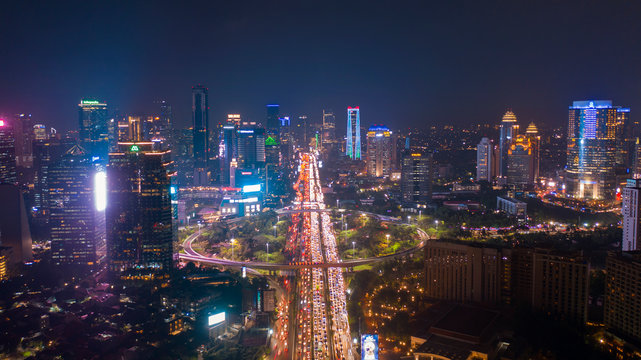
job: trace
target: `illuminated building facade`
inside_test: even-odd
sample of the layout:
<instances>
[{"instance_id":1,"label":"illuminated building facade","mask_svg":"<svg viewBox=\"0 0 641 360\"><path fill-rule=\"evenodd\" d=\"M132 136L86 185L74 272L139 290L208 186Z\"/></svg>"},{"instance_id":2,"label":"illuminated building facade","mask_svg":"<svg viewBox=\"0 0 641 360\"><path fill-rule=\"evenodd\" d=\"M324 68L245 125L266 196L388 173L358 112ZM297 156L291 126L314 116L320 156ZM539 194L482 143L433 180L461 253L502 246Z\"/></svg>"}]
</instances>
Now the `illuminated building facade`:
<instances>
[{"instance_id":1,"label":"illuminated building facade","mask_svg":"<svg viewBox=\"0 0 641 360\"><path fill-rule=\"evenodd\" d=\"M109 145L109 124L107 104L94 99L82 99L78 105L79 117L79 137L82 147L93 157L99 158L101 162L106 163L108 157Z\"/></svg>"},{"instance_id":2,"label":"illuminated building facade","mask_svg":"<svg viewBox=\"0 0 641 360\"><path fill-rule=\"evenodd\" d=\"M17 184L16 156L15 155L15 142L14 133L12 125L8 120L0 119L0 183Z\"/></svg>"},{"instance_id":3,"label":"illuminated building facade","mask_svg":"<svg viewBox=\"0 0 641 360\"><path fill-rule=\"evenodd\" d=\"M10 269L11 265L10 263L12 255L12 251L10 247L0 246L0 281L6 281L10 276Z\"/></svg>"},{"instance_id":4,"label":"illuminated building facade","mask_svg":"<svg viewBox=\"0 0 641 360\"><path fill-rule=\"evenodd\" d=\"M230 122L228 118L228 122L222 126L219 147L220 180L221 186L230 186L230 175L232 160L236 160L237 154L237 141L236 134L238 126L235 122Z\"/></svg>"},{"instance_id":5,"label":"illuminated building facade","mask_svg":"<svg viewBox=\"0 0 641 360\"><path fill-rule=\"evenodd\" d=\"M106 202L106 180L104 171L99 173L92 164L89 155L80 146L74 146L65 153L60 160L49 169L49 192L51 240L52 259L56 265L94 265L96 261L96 246L102 243L104 232L104 213Z\"/></svg>"},{"instance_id":6,"label":"illuminated building facade","mask_svg":"<svg viewBox=\"0 0 641 360\"><path fill-rule=\"evenodd\" d=\"M483 181L492 182L493 176L493 145L488 137L483 137L477 147L476 176L476 181Z\"/></svg>"},{"instance_id":7,"label":"illuminated building facade","mask_svg":"<svg viewBox=\"0 0 641 360\"><path fill-rule=\"evenodd\" d=\"M193 185L200 186L209 184L208 166L209 158L209 117L208 94L208 89L199 85L192 88L192 114L193 136L193 145L194 167Z\"/></svg>"},{"instance_id":8,"label":"illuminated building facade","mask_svg":"<svg viewBox=\"0 0 641 360\"><path fill-rule=\"evenodd\" d=\"M431 201L432 193L432 183L434 175L433 157L431 153L417 150L408 150L403 155L401 162L401 189L403 202L407 204L424 204Z\"/></svg>"},{"instance_id":9,"label":"illuminated building facade","mask_svg":"<svg viewBox=\"0 0 641 360\"><path fill-rule=\"evenodd\" d=\"M630 109L626 108L616 107L616 129L615 133L616 141L616 163L623 166L630 167L633 160L633 154L635 142L634 134L632 128L633 124L630 120Z\"/></svg>"},{"instance_id":10,"label":"illuminated building facade","mask_svg":"<svg viewBox=\"0 0 641 360\"><path fill-rule=\"evenodd\" d=\"M264 146L265 152L265 160L266 174L267 188L271 189L275 188L278 177L280 162L280 150L281 146L280 141L280 118L279 105L275 104L266 105L266 123L267 125L265 129L266 134Z\"/></svg>"},{"instance_id":11,"label":"illuminated building facade","mask_svg":"<svg viewBox=\"0 0 641 360\"><path fill-rule=\"evenodd\" d=\"M368 129L367 136L367 173L369 176L378 177L389 176L392 170L391 165L392 152L393 148L392 143L392 132L385 125L373 125Z\"/></svg>"},{"instance_id":12,"label":"illuminated building facade","mask_svg":"<svg viewBox=\"0 0 641 360\"><path fill-rule=\"evenodd\" d=\"M607 327L619 334L638 342L641 341L641 303L639 300L639 294L641 294L641 252L637 251L630 252L613 252L609 253L606 259L606 268L604 314L604 322Z\"/></svg>"},{"instance_id":13,"label":"illuminated building facade","mask_svg":"<svg viewBox=\"0 0 641 360\"><path fill-rule=\"evenodd\" d=\"M639 232L641 223L641 204L640 200L641 184L641 180L637 179L629 179L625 188L623 188L622 195L622 204L623 226L622 251L630 251L641 250L639 247L641 238L641 233Z\"/></svg>"},{"instance_id":14,"label":"illuminated building facade","mask_svg":"<svg viewBox=\"0 0 641 360\"><path fill-rule=\"evenodd\" d=\"M348 107L347 112L347 125L346 146L346 150L345 154L352 160L361 160L361 141L360 118L360 110L358 106L356 107Z\"/></svg>"},{"instance_id":15,"label":"illuminated building facade","mask_svg":"<svg viewBox=\"0 0 641 360\"><path fill-rule=\"evenodd\" d=\"M615 169L616 159L616 128L617 110L609 100L591 100L587 101L574 101L569 110L569 118L567 142L567 174L566 179L567 193L579 199L587 199L609 200L614 198L616 187Z\"/></svg>"},{"instance_id":16,"label":"illuminated building facade","mask_svg":"<svg viewBox=\"0 0 641 360\"><path fill-rule=\"evenodd\" d=\"M111 153L107 172L108 204L106 213L107 229L107 254L110 270L117 271L132 269L165 270L171 269L173 252L172 245L173 235L169 175L168 170L170 151L153 151L153 142L119 143L120 151L116 153Z\"/></svg>"},{"instance_id":17,"label":"illuminated building facade","mask_svg":"<svg viewBox=\"0 0 641 360\"><path fill-rule=\"evenodd\" d=\"M508 153L510 145L513 139L518 133L518 128L517 119L514 113L509 109L504 115L501 122L500 128L499 149L500 153L499 160L499 177L504 178L508 176Z\"/></svg>"},{"instance_id":18,"label":"illuminated building facade","mask_svg":"<svg viewBox=\"0 0 641 360\"><path fill-rule=\"evenodd\" d=\"M37 124L33 125L33 137L34 141L41 141L46 140L49 138L47 130L45 125L41 124Z\"/></svg>"},{"instance_id":19,"label":"illuminated building facade","mask_svg":"<svg viewBox=\"0 0 641 360\"><path fill-rule=\"evenodd\" d=\"M335 143L335 136L336 138L335 129L336 121L334 112L330 110L323 110L322 119L323 119L322 124L321 143L322 149L328 149L331 145Z\"/></svg>"},{"instance_id":20,"label":"illuminated building facade","mask_svg":"<svg viewBox=\"0 0 641 360\"><path fill-rule=\"evenodd\" d=\"M534 144L531 142L529 137L524 135L517 135L512 140L508 148L508 155L507 184L522 187L534 184L534 164L535 154Z\"/></svg>"}]
</instances>

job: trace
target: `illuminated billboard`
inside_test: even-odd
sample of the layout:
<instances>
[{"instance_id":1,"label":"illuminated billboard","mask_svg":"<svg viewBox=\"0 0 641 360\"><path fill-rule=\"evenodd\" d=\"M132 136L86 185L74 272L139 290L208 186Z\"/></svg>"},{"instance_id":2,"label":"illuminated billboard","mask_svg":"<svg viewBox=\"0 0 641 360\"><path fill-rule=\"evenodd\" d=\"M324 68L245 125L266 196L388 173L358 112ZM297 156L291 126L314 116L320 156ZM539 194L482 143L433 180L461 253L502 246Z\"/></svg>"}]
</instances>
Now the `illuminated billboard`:
<instances>
[{"instance_id":1,"label":"illuminated billboard","mask_svg":"<svg viewBox=\"0 0 641 360\"><path fill-rule=\"evenodd\" d=\"M378 334L365 334L361 336L361 360L378 360Z\"/></svg>"},{"instance_id":2,"label":"illuminated billboard","mask_svg":"<svg viewBox=\"0 0 641 360\"><path fill-rule=\"evenodd\" d=\"M255 184L257 185L246 185L242 187L242 191L245 193L257 192L261 191L261 185L259 184Z\"/></svg>"},{"instance_id":3,"label":"illuminated billboard","mask_svg":"<svg viewBox=\"0 0 641 360\"><path fill-rule=\"evenodd\" d=\"M107 201L107 187L106 178L107 180L106 173L103 171L97 172L94 176L94 195L95 207L97 211L104 211L106 207Z\"/></svg>"},{"instance_id":4,"label":"illuminated billboard","mask_svg":"<svg viewBox=\"0 0 641 360\"><path fill-rule=\"evenodd\" d=\"M208 316L208 326L210 326L210 327L221 323L225 321L226 318L225 313L226 312L221 312L216 314Z\"/></svg>"}]
</instances>

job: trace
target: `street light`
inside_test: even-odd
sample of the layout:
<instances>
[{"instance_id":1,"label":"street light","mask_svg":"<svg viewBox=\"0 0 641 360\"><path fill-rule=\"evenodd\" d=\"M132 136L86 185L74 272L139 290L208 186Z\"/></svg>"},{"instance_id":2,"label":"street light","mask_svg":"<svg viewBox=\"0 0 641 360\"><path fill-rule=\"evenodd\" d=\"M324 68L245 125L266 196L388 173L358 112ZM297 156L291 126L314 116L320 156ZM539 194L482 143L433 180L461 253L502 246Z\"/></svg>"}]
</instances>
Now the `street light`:
<instances>
[{"instance_id":1,"label":"street light","mask_svg":"<svg viewBox=\"0 0 641 360\"><path fill-rule=\"evenodd\" d=\"M389 246L389 244L390 234L386 234L387 245Z\"/></svg>"},{"instance_id":2,"label":"street light","mask_svg":"<svg viewBox=\"0 0 641 360\"><path fill-rule=\"evenodd\" d=\"M410 217L408 214L407 219L408 224L409 224L411 220L411 215Z\"/></svg>"},{"instance_id":3,"label":"street light","mask_svg":"<svg viewBox=\"0 0 641 360\"><path fill-rule=\"evenodd\" d=\"M276 225L273 225L274 235L274 237L277 237Z\"/></svg>"},{"instance_id":4,"label":"street light","mask_svg":"<svg viewBox=\"0 0 641 360\"><path fill-rule=\"evenodd\" d=\"M189 228L190 224L190 217L188 214L187 217L186 216L188 224L187 225Z\"/></svg>"},{"instance_id":5,"label":"street light","mask_svg":"<svg viewBox=\"0 0 641 360\"><path fill-rule=\"evenodd\" d=\"M353 259L355 257L354 252L355 254L355 243L356 242L352 241L352 245L353 249L352 255Z\"/></svg>"},{"instance_id":6,"label":"street light","mask_svg":"<svg viewBox=\"0 0 641 360\"><path fill-rule=\"evenodd\" d=\"M267 253L267 261L269 261L269 244L267 241L266 245Z\"/></svg>"},{"instance_id":7,"label":"street light","mask_svg":"<svg viewBox=\"0 0 641 360\"><path fill-rule=\"evenodd\" d=\"M439 222L438 220L435 220L436 229L438 230L438 226Z\"/></svg>"},{"instance_id":8,"label":"street light","mask_svg":"<svg viewBox=\"0 0 641 360\"><path fill-rule=\"evenodd\" d=\"M336 199L336 207L339 208L339 199Z\"/></svg>"},{"instance_id":9,"label":"street light","mask_svg":"<svg viewBox=\"0 0 641 360\"><path fill-rule=\"evenodd\" d=\"M234 258L234 246L235 240L233 237L230 242L231 242L232 252L232 261Z\"/></svg>"},{"instance_id":10,"label":"street light","mask_svg":"<svg viewBox=\"0 0 641 360\"><path fill-rule=\"evenodd\" d=\"M422 210L419 210L419 222L421 220L422 212Z\"/></svg>"}]
</instances>

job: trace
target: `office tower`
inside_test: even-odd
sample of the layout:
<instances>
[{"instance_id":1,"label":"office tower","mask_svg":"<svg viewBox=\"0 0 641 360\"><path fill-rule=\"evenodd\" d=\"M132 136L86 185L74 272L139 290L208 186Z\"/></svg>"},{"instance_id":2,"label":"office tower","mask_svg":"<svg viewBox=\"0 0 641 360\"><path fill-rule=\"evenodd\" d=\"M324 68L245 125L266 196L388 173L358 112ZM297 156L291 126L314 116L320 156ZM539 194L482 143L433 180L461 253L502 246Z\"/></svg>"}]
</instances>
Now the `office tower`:
<instances>
[{"instance_id":1,"label":"office tower","mask_svg":"<svg viewBox=\"0 0 641 360\"><path fill-rule=\"evenodd\" d=\"M361 160L361 140L360 117L360 111L359 107L348 107L347 112L347 125L346 148L346 154L350 159L355 160Z\"/></svg>"},{"instance_id":2,"label":"office tower","mask_svg":"<svg viewBox=\"0 0 641 360\"><path fill-rule=\"evenodd\" d=\"M616 163L622 166L629 167L631 162L631 152L633 151L635 140L632 127L632 123L629 116L630 112L629 108L616 107L616 123L615 127L616 149Z\"/></svg>"},{"instance_id":3,"label":"office tower","mask_svg":"<svg viewBox=\"0 0 641 360\"><path fill-rule=\"evenodd\" d=\"M641 294L641 252L637 251L631 252L610 252L606 259L605 299L604 304L604 323L611 330L629 339L637 341L641 341L641 303L639 300L639 294Z\"/></svg>"},{"instance_id":4,"label":"office tower","mask_svg":"<svg viewBox=\"0 0 641 360\"><path fill-rule=\"evenodd\" d=\"M140 142L144 140L143 133L143 125L142 121L143 121L142 117L138 115L134 116L129 115L131 116L127 116L127 122L128 126L126 135L122 141L136 142Z\"/></svg>"},{"instance_id":5,"label":"office tower","mask_svg":"<svg viewBox=\"0 0 641 360\"><path fill-rule=\"evenodd\" d=\"M12 250L10 247L0 246L0 281L6 281L10 276L10 272L12 256Z\"/></svg>"},{"instance_id":6,"label":"office tower","mask_svg":"<svg viewBox=\"0 0 641 360\"><path fill-rule=\"evenodd\" d=\"M266 121L265 128L268 136L272 136L277 135L280 127L280 120L279 122L280 117L279 106L278 104L267 104L266 107Z\"/></svg>"},{"instance_id":7,"label":"office tower","mask_svg":"<svg viewBox=\"0 0 641 360\"><path fill-rule=\"evenodd\" d=\"M633 150L633 157L632 155L633 161L630 170L634 179L638 179L641 178L641 142L639 137L638 137L636 138L635 139L635 144Z\"/></svg>"},{"instance_id":8,"label":"office tower","mask_svg":"<svg viewBox=\"0 0 641 360\"><path fill-rule=\"evenodd\" d=\"M367 175L377 177L389 176L391 172L391 162L393 146L392 145L392 133L385 125L373 125L368 129L367 136Z\"/></svg>"},{"instance_id":9,"label":"office tower","mask_svg":"<svg viewBox=\"0 0 641 360\"><path fill-rule=\"evenodd\" d=\"M173 251L172 246L173 237L169 175L167 169L170 159L170 151L153 151L153 142L119 142L120 152L111 153L107 171L108 205L106 213L107 235L107 252L110 271L121 271L130 269L167 271L171 268Z\"/></svg>"},{"instance_id":10,"label":"office tower","mask_svg":"<svg viewBox=\"0 0 641 360\"><path fill-rule=\"evenodd\" d=\"M336 124L334 112L330 110L323 110L322 125L322 129L321 140L322 148L324 149L328 148L332 144L334 144L336 135L335 132L335 126Z\"/></svg>"},{"instance_id":11,"label":"office tower","mask_svg":"<svg viewBox=\"0 0 641 360\"><path fill-rule=\"evenodd\" d=\"M232 160L237 159L237 141L236 134L238 125L234 122L228 122L221 128L221 136L219 146L220 179L221 186L230 186L231 166Z\"/></svg>"},{"instance_id":12,"label":"office tower","mask_svg":"<svg viewBox=\"0 0 641 360\"><path fill-rule=\"evenodd\" d=\"M507 172L507 184L521 188L534 184L534 146L528 136L519 134L513 137L508 148L508 154L507 163L508 167Z\"/></svg>"},{"instance_id":13,"label":"office tower","mask_svg":"<svg viewBox=\"0 0 641 360\"><path fill-rule=\"evenodd\" d=\"M193 135L194 174L193 185L209 185L208 171L209 151L209 117L208 94L208 89L199 85L192 88L192 113Z\"/></svg>"},{"instance_id":14,"label":"office tower","mask_svg":"<svg viewBox=\"0 0 641 360\"><path fill-rule=\"evenodd\" d=\"M540 173L540 145L541 141L538 129L535 124L531 122L526 129L525 134L526 138L528 138L531 147L532 153L532 183L536 182L539 177Z\"/></svg>"},{"instance_id":15,"label":"office tower","mask_svg":"<svg viewBox=\"0 0 641 360\"><path fill-rule=\"evenodd\" d=\"M104 163L108 160L109 136L109 124L107 104L94 99L82 99L78 105L79 115L79 138L81 146L93 157L97 157L100 162Z\"/></svg>"},{"instance_id":16,"label":"office tower","mask_svg":"<svg viewBox=\"0 0 641 360\"><path fill-rule=\"evenodd\" d=\"M477 147L477 156L476 181L483 181L492 182L492 173L493 165L492 161L493 155L493 145L488 137L483 137Z\"/></svg>"},{"instance_id":17,"label":"office tower","mask_svg":"<svg viewBox=\"0 0 641 360\"><path fill-rule=\"evenodd\" d=\"M34 141L38 141L47 140L49 136L47 135L49 135L46 129L46 126L42 124L37 124L33 125L33 139Z\"/></svg>"},{"instance_id":18,"label":"office tower","mask_svg":"<svg viewBox=\"0 0 641 360\"><path fill-rule=\"evenodd\" d=\"M16 163L17 167L27 168L31 168L33 164L33 152L32 145L34 138L33 125L33 121L30 114L18 114L14 116L13 129L15 140L15 147Z\"/></svg>"},{"instance_id":19,"label":"office tower","mask_svg":"<svg viewBox=\"0 0 641 360\"><path fill-rule=\"evenodd\" d=\"M49 168L49 195L50 211L49 220L51 231L51 241L52 259L56 265L94 265L96 261L96 247L101 244L101 236L104 232L104 212L106 204L106 180L104 171L99 171L92 165L90 157L84 149L76 145L67 151L58 162Z\"/></svg>"},{"instance_id":20,"label":"office tower","mask_svg":"<svg viewBox=\"0 0 641 360\"><path fill-rule=\"evenodd\" d=\"M49 171L51 166L58 161L65 150L59 139L51 138L49 139L35 141L33 146L34 152L34 189L33 196L36 219L43 223L47 223L49 219L50 210L49 193Z\"/></svg>"},{"instance_id":21,"label":"office tower","mask_svg":"<svg viewBox=\"0 0 641 360\"><path fill-rule=\"evenodd\" d=\"M32 251L32 242L24 199L20 190L15 184L0 184L0 199L2 199L2 206L0 206L0 245L7 247L11 247L13 256L11 263L16 264L30 262L33 260Z\"/></svg>"},{"instance_id":22,"label":"office tower","mask_svg":"<svg viewBox=\"0 0 641 360\"><path fill-rule=\"evenodd\" d=\"M639 194L641 190L641 179L628 179L626 187L622 190L622 203L621 207L623 218L623 228L622 251L630 251L641 250L638 245L641 245L640 239L641 235L639 231L641 220L641 204Z\"/></svg>"},{"instance_id":23,"label":"office tower","mask_svg":"<svg viewBox=\"0 0 641 360\"><path fill-rule=\"evenodd\" d=\"M432 180L434 176L433 158L432 154L424 151L415 151L412 150L404 152L401 167L401 180L402 202L408 204L424 204L430 201L432 196Z\"/></svg>"},{"instance_id":24,"label":"office tower","mask_svg":"<svg viewBox=\"0 0 641 360\"><path fill-rule=\"evenodd\" d=\"M503 178L507 177L508 165L508 151L511 141L518 133L517 119L514 113L509 109L504 115L501 122L500 129L499 147L500 151L499 164L499 176Z\"/></svg>"},{"instance_id":25,"label":"office tower","mask_svg":"<svg viewBox=\"0 0 641 360\"><path fill-rule=\"evenodd\" d=\"M292 159L293 149L293 138L291 122L289 116L284 116L279 118L280 124L280 143L281 161L283 167L287 167Z\"/></svg>"},{"instance_id":26,"label":"office tower","mask_svg":"<svg viewBox=\"0 0 641 360\"><path fill-rule=\"evenodd\" d=\"M566 189L567 193L579 199L588 199L609 200L614 198L616 186L615 168L616 158L616 122L617 110L609 100L593 100L588 101L574 101L569 110L569 119L567 145L567 164Z\"/></svg>"},{"instance_id":27,"label":"office tower","mask_svg":"<svg viewBox=\"0 0 641 360\"><path fill-rule=\"evenodd\" d=\"M479 244L460 244L441 241L428 241L425 247L425 291L431 298L459 302L470 302L492 304L511 303L511 250L483 246Z\"/></svg>"},{"instance_id":28,"label":"office tower","mask_svg":"<svg viewBox=\"0 0 641 360\"><path fill-rule=\"evenodd\" d=\"M12 125L8 120L0 119L0 183L17 184L16 156L15 155L15 139Z\"/></svg>"},{"instance_id":29,"label":"office tower","mask_svg":"<svg viewBox=\"0 0 641 360\"><path fill-rule=\"evenodd\" d=\"M308 138L308 119L306 115L302 115L298 117L298 118L295 124L295 129L294 134L299 148L307 149L309 145Z\"/></svg>"},{"instance_id":30,"label":"office tower","mask_svg":"<svg viewBox=\"0 0 641 360\"><path fill-rule=\"evenodd\" d=\"M264 168L266 159L265 148L265 130L261 128L256 128L242 127L237 130L237 160L239 168Z\"/></svg>"},{"instance_id":31,"label":"office tower","mask_svg":"<svg viewBox=\"0 0 641 360\"><path fill-rule=\"evenodd\" d=\"M273 104L266 106L266 123L267 125L265 129L266 133L265 146L266 163L267 189L274 189L277 181L280 164L280 126L279 105Z\"/></svg>"},{"instance_id":32,"label":"office tower","mask_svg":"<svg viewBox=\"0 0 641 360\"><path fill-rule=\"evenodd\" d=\"M156 130L157 135L157 139L161 140L167 147L171 147L171 140L173 119L173 115L172 106L168 102L164 100L160 100L155 103L159 106L159 115L154 118L154 126Z\"/></svg>"}]
</instances>

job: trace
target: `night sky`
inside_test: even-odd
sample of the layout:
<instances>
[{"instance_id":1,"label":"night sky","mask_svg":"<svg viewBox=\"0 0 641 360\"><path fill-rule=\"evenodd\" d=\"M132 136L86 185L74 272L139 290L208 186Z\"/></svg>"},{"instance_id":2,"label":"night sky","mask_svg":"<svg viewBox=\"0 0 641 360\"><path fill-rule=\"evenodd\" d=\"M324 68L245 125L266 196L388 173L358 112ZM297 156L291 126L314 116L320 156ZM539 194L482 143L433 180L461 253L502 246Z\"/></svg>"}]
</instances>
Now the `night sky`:
<instances>
[{"instance_id":1,"label":"night sky","mask_svg":"<svg viewBox=\"0 0 641 360\"><path fill-rule=\"evenodd\" d=\"M246 119L263 120L267 103L280 103L282 113L319 119L323 108L334 108L342 127L347 105L360 105L362 124L383 123L393 128L434 124L497 123L506 108L511 106L521 121L566 126L568 105L575 99L612 99L616 104L632 107L632 117L641 116L641 0L568 1L392 1L388 2L308 1L137 1L9 1L0 4L0 113L31 112L37 121L65 130L77 129L77 103L82 96L94 96L127 114L153 110L152 101L164 98L174 106L176 126L187 126L191 120L191 86L201 83L209 87L211 123L222 121L227 113L240 112Z\"/></svg>"}]
</instances>

